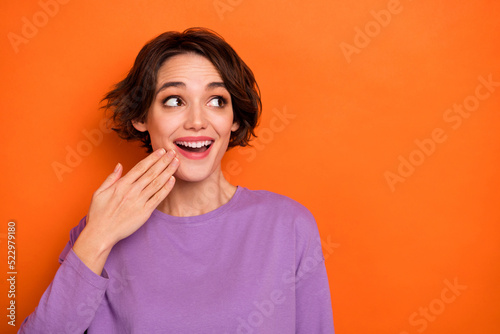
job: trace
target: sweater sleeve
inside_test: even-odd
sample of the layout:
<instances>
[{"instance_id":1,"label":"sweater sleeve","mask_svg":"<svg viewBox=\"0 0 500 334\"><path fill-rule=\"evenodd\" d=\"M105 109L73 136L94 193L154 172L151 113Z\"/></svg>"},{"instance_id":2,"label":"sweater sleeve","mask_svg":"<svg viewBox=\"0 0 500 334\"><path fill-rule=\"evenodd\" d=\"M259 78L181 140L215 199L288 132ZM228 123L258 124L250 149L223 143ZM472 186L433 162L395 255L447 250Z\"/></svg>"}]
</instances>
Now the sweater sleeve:
<instances>
[{"instance_id":1,"label":"sweater sleeve","mask_svg":"<svg viewBox=\"0 0 500 334\"><path fill-rule=\"evenodd\" d=\"M70 234L70 240L63 251L59 259L61 264L53 280L44 293L36 309L22 322L18 334L47 333L83 333L88 328L94 317L95 313L103 298L108 284L108 277L106 271L100 276L91 271L78 257L72 250L74 242L85 225L85 217L77 227L73 228Z\"/></svg>"},{"instance_id":2,"label":"sweater sleeve","mask_svg":"<svg viewBox=\"0 0 500 334\"><path fill-rule=\"evenodd\" d=\"M319 334L333 334L334 332L330 292L329 285L321 243L317 226L313 216L306 208L296 219L296 270L295 283L296 305L296 334L303 334L315 333Z\"/></svg>"}]
</instances>

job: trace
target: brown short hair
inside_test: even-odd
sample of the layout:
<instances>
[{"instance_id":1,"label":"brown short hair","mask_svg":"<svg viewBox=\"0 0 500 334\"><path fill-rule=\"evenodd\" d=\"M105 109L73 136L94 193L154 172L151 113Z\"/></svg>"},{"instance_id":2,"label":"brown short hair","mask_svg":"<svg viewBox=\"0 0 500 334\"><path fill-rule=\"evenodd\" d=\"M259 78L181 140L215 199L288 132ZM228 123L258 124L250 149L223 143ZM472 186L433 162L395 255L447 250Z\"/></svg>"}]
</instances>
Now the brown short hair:
<instances>
[{"instance_id":1,"label":"brown short hair","mask_svg":"<svg viewBox=\"0 0 500 334\"><path fill-rule=\"evenodd\" d=\"M134 121L145 122L148 111L153 101L156 88L158 71L166 60L176 55L190 53L194 53L205 57L212 63L219 73L231 97L234 119L239 125L238 130L232 132L228 147L241 146L246 146L255 134L254 130L258 122L262 108L260 91L252 71L222 37L213 31L205 28L189 28L182 32L172 31L163 33L150 41L141 49L131 69L125 79L116 84L113 89L106 94L102 101L105 101L104 109L112 111L113 130L117 132L120 137L129 140L141 140L148 153L152 151L151 140L148 132L141 132L135 129L132 123Z\"/></svg>"}]
</instances>

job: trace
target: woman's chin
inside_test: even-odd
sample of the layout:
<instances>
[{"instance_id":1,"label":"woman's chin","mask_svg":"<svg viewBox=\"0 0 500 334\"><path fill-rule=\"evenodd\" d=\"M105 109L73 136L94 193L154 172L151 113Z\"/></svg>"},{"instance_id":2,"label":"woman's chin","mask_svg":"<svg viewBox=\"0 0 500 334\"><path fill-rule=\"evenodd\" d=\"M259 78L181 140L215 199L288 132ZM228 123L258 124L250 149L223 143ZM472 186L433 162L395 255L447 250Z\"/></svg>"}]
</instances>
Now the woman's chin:
<instances>
[{"instance_id":1,"label":"woman's chin","mask_svg":"<svg viewBox=\"0 0 500 334\"><path fill-rule=\"evenodd\" d=\"M193 182L191 183L199 182L203 181L209 178L212 174L205 170L198 170L194 169L188 170L179 170L180 168L174 173L174 176L177 180L185 182Z\"/></svg>"}]
</instances>

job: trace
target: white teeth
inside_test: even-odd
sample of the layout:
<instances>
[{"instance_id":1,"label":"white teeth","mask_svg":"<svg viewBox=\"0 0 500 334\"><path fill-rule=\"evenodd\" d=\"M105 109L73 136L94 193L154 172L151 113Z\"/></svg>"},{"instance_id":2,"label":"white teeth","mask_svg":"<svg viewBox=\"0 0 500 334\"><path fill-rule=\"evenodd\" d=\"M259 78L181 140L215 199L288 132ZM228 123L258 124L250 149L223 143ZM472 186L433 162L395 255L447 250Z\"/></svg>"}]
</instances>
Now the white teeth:
<instances>
[{"instance_id":1,"label":"white teeth","mask_svg":"<svg viewBox=\"0 0 500 334\"><path fill-rule=\"evenodd\" d=\"M201 148L201 147L210 145L212 142L211 140L207 140L207 141L186 142L187 141L177 141L175 142L176 144L193 148Z\"/></svg>"}]
</instances>

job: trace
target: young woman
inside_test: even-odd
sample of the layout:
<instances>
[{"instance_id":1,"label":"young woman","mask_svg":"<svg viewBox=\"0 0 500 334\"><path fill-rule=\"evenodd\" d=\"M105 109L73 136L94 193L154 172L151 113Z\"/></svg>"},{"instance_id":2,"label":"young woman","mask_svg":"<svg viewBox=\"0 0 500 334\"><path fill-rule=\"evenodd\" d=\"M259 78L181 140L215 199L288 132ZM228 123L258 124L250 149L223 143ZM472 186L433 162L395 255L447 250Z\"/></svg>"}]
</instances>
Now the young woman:
<instances>
[{"instance_id":1,"label":"young woman","mask_svg":"<svg viewBox=\"0 0 500 334\"><path fill-rule=\"evenodd\" d=\"M229 147L246 146L253 135L261 110L260 94L252 72L229 45L218 35L208 29L192 28L182 32L167 32L147 43L140 52L129 74L105 97L106 107L113 112L114 128L122 138L141 140L150 154L123 176L120 163L93 195L88 214L70 233L70 239L60 258L61 265L35 311L22 323L20 333L209 333L302 333L307 334L334 333L329 288L318 231L314 218L306 208L289 198L266 191L254 191L230 184L221 172L221 159Z\"/></svg>"}]
</instances>

